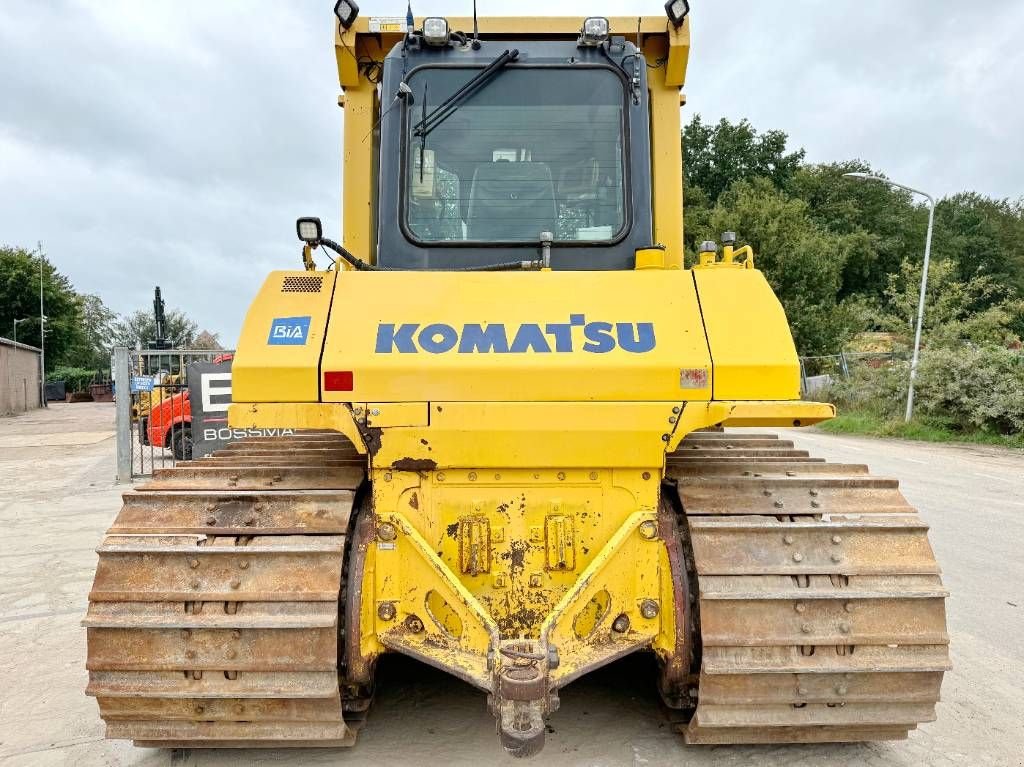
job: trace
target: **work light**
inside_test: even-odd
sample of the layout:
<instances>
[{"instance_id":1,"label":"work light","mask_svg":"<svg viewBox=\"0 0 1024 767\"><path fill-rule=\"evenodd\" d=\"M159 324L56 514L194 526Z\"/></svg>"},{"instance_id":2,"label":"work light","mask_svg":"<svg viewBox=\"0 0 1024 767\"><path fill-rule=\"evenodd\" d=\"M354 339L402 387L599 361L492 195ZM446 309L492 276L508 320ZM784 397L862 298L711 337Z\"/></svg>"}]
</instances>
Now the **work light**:
<instances>
[{"instance_id":1,"label":"work light","mask_svg":"<svg viewBox=\"0 0 1024 767\"><path fill-rule=\"evenodd\" d=\"M322 238L322 227L320 219L315 217L304 217L298 219L296 226L297 234L299 239L309 245L316 245Z\"/></svg>"},{"instance_id":2,"label":"work light","mask_svg":"<svg viewBox=\"0 0 1024 767\"><path fill-rule=\"evenodd\" d=\"M667 15L674 28L678 28L683 22L690 10L688 0L667 0L664 7Z\"/></svg>"},{"instance_id":3,"label":"work light","mask_svg":"<svg viewBox=\"0 0 1024 767\"><path fill-rule=\"evenodd\" d=\"M423 20L422 29L423 40L427 45L434 46L446 46L449 42L449 26L445 18L439 17L428 17Z\"/></svg>"},{"instance_id":4,"label":"work light","mask_svg":"<svg viewBox=\"0 0 1024 767\"><path fill-rule=\"evenodd\" d=\"M597 46L607 40L609 35L609 22L607 18L601 17L590 17L585 19L583 25L578 43L579 46Z\"/></svg>"},{"instance_id":5,"label":"work light","mask_svg":"<svg viewBox=\"0 0 1024 767\"><path fill-rule=\"evenodd\" d=\"M351 27L358 15L359 10L358 6L354 0L338 0L334 8L334 12L342 26L347 30Z\"/></svg>"}]
</instances>

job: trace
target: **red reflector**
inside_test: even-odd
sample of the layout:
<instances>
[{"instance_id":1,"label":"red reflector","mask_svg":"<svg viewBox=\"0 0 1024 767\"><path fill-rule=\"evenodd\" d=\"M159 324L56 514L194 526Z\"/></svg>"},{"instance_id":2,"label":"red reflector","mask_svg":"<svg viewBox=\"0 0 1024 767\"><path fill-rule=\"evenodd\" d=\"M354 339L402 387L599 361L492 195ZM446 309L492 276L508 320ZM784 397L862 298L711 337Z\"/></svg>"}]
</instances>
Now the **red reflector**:
<instances>
[{"instance_id":1,"label":"red reflector","mask_svg":"<svg viewBox=\"0 0 1024 767\"><path fill-rule=\"evenodd\" d=\"M328 371L324 373L324 389L327 391L353 391L353 371Z\"/></svg>"}]
</instances>

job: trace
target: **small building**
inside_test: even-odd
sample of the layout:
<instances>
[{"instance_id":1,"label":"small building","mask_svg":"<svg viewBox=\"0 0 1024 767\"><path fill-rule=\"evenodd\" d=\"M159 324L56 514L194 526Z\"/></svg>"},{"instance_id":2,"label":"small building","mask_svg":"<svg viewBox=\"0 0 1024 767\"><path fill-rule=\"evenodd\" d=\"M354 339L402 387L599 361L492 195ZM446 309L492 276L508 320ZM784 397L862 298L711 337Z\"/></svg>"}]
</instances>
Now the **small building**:
<instances>
[{"instance_id":1,"label":"small building","mask_svg":"<svg viewBox=\"0 0 1024 767\"><path fill-rule=\"evenodd\" d=\"M39 348L0 337L0 416L23 412L40 407L40 367L42 356Z\"/></svg>"}]
</instances>

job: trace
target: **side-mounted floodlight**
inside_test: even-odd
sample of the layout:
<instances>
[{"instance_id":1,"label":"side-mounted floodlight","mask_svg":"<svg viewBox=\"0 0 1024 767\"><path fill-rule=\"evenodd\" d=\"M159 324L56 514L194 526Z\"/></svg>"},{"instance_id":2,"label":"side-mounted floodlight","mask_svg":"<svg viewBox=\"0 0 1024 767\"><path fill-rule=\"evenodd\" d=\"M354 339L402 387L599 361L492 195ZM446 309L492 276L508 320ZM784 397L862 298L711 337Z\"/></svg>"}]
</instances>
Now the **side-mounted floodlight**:
<instances>
[{"instance_id":1,"label":"side-mounted floodlight","mask_svg":"<svg viewBox=\"0 0 1024 767\"><path fill-rule=\"evenodd\" d=\"M343 28L348 30L356 19L359 12L358 6L354 0L338 0L334 8L334 12Z\"/></svg>"},{"instance_id":2,"label":"side-mounted floodlight","mask_svg":"<svg viewBox=\"0 0 1024 767\"><path fill-rule=\"evenodd\" d=\"M675 28L681 26L689 12L690 9L688 0L667 0L664 7L669 20Z\"/></svg>"},{"instance_id":3,"label":"side-mounted floodlight","mask_svg":"<svg viewBox=\"0 0 1024 767\"><path fill-rule=\"evenodd\" d=\"M430 46L442 47L448 45L450 37L450 32L448 23L444 17L428 17L423 20L422 29L423 41Z\"/></svg>"},{"instance_id":4,"label":"side-mounted floodlight","mask_svg":"<svg viewBox=\"0 0 1024 767\"><path fill-rule=\"evenodd\" d=\"M299 239L308 245L313 246L317 245L322 239L322 225L320 219L316 217L303 217L297 219L296 228L297 234Z\"/></svg>"},{"instance_id":5,"label":"side-mounted floodlight","mask_svg":"<svg viewBox=\"0 0 1024 767\"><path fill-rule=\"evenodd\" d=\"M578 46L585 47L595 47L600 45L608 39L609 33L609 22L607 18L601 17L590 17L585 19L578 42Z\"/></svg>"}]
</instances>

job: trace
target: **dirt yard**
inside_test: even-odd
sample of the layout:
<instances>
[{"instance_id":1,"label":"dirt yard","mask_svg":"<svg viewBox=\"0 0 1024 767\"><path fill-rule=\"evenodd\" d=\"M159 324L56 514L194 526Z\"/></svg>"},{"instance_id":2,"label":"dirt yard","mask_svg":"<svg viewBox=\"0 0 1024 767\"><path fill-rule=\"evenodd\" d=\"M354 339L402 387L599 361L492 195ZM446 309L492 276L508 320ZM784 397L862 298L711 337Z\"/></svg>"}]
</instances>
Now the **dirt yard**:
<instances>
[{"instance_id":1,"label":"dirt yard","mask_svg":"<svg viewBox=\"0 0 1024 767\"><path fill-rule=\"evenodd\" d=\"M0 420L0 668L0 765L276 765L280 764L469 765L514 763L500 753L483 695L460 682L412 661L396 658L382 664L377 701L355 749L331 751L170 751L135 749L128 743L105 741L94 701L85 696L85 631L80 626L95 563L94 547L118 510L121 487L114 484L114 405L108 404L54 405L47 410ZM628 659L569 686L562 693L562 709L552 717L546 748L533 763L540 765L953 765L1024 765L1024 485L1024 455L993 449L940 446L830 436L814 431L788 433L798 444L830 459L870 463L876 473L901 478L906 495L932 526L932 542L953 596L948 603L954 670L946 676L937 722L922 726L908 741L881 744L750 747L686 747L664 719L654 691L652 670L644 658Z\"/></svg>"}]
</instances>

